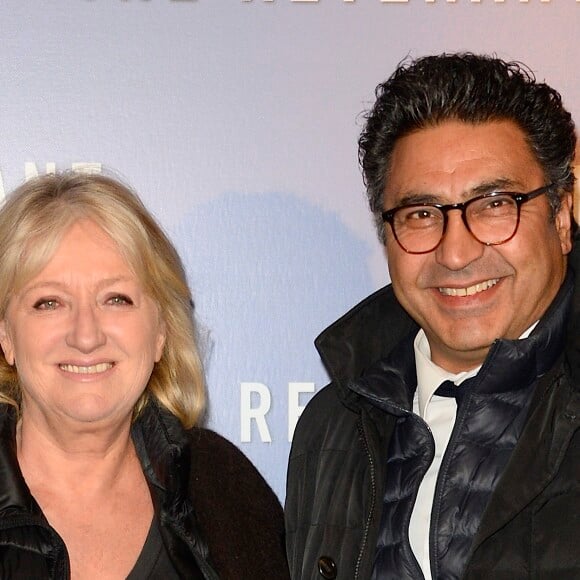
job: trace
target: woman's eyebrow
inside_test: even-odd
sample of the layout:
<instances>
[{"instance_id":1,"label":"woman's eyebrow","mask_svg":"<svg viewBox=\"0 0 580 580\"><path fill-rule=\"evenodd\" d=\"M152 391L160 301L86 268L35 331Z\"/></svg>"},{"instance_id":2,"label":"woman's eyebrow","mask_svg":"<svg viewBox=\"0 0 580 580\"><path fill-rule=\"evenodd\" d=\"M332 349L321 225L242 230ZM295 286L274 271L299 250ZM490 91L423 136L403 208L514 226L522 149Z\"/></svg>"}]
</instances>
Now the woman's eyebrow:
<instances>
[{"instance_id":1,"label":"woman's eyebrow","mask_svg":"<svg viewBox=\"0 0 580 580\"><path fill-rule=\"evenodd\" d=\"M63 281L51 280L42 280L22 288L22 293L26 294L37 289L52 288L58 289L66 292L70 291L70 285ZM96 290L101 290L109 286L122 282L130 282L134 280L134 278L130 276L116 276L98 281L96 285Z\"/></svg>"}]
</instances>

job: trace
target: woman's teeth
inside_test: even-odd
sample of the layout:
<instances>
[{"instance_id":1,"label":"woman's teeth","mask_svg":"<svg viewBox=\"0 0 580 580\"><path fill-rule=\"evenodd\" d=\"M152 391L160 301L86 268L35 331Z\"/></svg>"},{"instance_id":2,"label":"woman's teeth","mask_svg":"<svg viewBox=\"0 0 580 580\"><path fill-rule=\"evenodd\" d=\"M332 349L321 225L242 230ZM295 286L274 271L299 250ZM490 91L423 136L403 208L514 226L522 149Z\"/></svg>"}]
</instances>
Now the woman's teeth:
<instances>
[{"instance_id":1,"label":"woman's teeth","mask_svg":"<svg viewBox=\"0 0 580 580\"><path fill-rule=\"evenodd\" d=\"M85 366L81 366L69 364L64 364L58 365L62 370L66 372L81 374L94 374L104 372L112 367L114 363L108 362L106 363L100 363L95 365Z\"/></svg>"}]
</instances>

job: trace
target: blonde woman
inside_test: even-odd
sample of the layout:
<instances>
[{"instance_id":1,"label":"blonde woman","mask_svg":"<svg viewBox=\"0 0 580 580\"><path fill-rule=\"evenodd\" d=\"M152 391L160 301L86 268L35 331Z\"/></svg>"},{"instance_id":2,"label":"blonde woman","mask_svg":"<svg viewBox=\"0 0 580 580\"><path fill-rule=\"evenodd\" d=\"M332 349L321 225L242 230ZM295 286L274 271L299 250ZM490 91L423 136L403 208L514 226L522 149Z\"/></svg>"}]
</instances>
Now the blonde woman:
<instances>
[{"instance_id":1,"label":"blonde woman","mask_svg":"<svg viewBox=\"0 0 580 580\"><path fill-rule=\"evenodd\" d=\"M273 492L242 453L218 435L197 426L204 411L205 391L192 314L192 300L183 267L174 247L134 193L109 176L73 174L44 176L18 187L0 210L0 439L0 578L142 579L147 578L240 579L287 578L281 508Z\"/></svg>"}]
</instances>

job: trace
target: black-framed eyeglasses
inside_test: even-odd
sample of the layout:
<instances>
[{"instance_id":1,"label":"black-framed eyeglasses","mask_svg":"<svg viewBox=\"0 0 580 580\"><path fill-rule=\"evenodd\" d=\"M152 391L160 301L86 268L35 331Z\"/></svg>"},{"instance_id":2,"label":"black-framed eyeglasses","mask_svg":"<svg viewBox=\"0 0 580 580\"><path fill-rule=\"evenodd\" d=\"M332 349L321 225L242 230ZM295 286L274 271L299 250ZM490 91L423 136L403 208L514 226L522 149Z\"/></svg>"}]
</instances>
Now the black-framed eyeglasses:
<instances>
[{"instance_id":1,"label":"black-framed eyeglasses","mask_svg":"<svg viewBox=\"0 0 580 580\"><path fill-rule=\"evenodd\" d=\"M491 192L473 198L465 202L450 204L415 203L393 208L382 213L383 221L390 224L395 238L401 248L406 252L412 254L424 254L435 250L440 244L446 232L449 211L456 210L461 211L462 219L467 229L476 240L485 245L499 245L507 242L515 236L520 222L520 209L523 204L549 191L554 184L548 184L527 193L507 192Z\"/></svg>"}]
</instances>

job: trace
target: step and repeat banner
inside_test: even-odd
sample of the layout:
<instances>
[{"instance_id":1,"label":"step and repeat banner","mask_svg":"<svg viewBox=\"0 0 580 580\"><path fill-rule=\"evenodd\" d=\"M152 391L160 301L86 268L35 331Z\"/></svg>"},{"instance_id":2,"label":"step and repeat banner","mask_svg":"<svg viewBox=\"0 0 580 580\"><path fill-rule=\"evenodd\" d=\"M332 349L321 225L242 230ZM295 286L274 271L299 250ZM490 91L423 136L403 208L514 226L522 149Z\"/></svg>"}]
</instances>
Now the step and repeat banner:
<instances>
[{"instance_id":1,"label":"step and repeat banner","mask_svg":"<svg viewBox=\"0 0 580 580\"><path fill-rule=\"evenodd\" d=\"M289 443L298 416L312 395L327 383L327 376L312 343L318 333L363 297L388 282L387 265L369 216L357 162L357 140L364 111L372 104L374 89L404 57L462 50L489 53L528 64L538 77L558 88L575 117L580 119L580 46L577 41L580 0L4 0L0 5L0 197L31 175L65 169L111 172L134 186L177 245L186 266L201 328L210 397L209 426L229 438L250 457L283 500Z\"/></svg>"}]
</instances>

